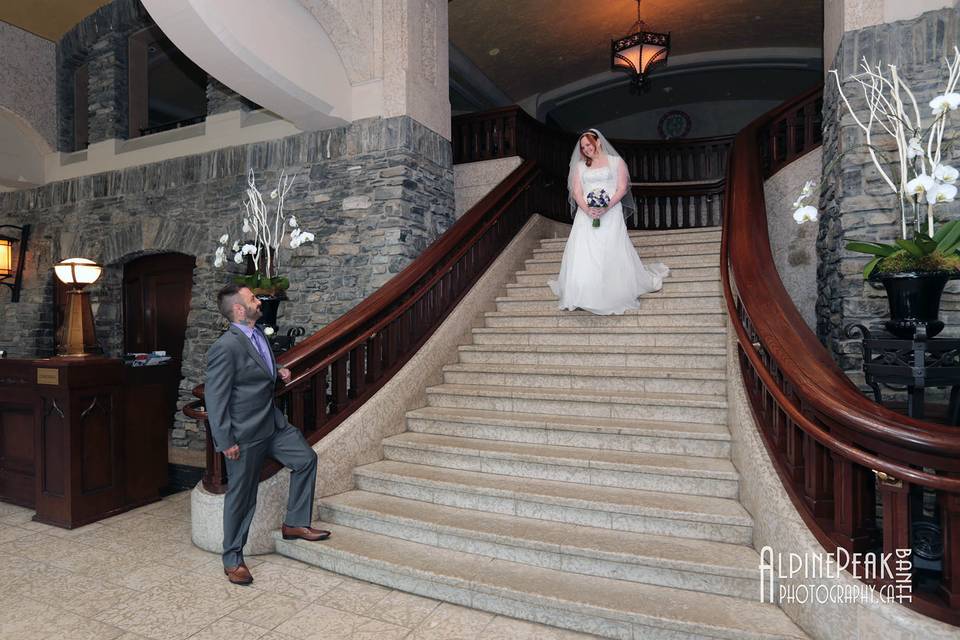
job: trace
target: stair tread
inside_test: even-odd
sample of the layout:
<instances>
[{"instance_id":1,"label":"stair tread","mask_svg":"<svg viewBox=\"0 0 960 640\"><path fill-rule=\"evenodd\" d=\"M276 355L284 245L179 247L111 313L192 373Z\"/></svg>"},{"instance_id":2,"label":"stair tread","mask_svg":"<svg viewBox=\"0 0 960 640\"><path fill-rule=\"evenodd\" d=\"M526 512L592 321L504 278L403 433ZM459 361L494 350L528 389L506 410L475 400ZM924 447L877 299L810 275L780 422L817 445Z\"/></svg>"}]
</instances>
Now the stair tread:
<instances>
[{"instance_id":1,"label":"stair tread","mask_svg":"<svg viewBox=\"0 0 960 640\"><path fill-rule=\"evenodd\" d=\"M355 468L355 473L360 476L380 478L388 481L431 486L442 486L458 492L490 495L567 506L587 510L655 517L675 520L752 527L752 519L737 499L570 483L562 481L534 479L444 468L394 461L384 460Z\"/></svg>"},{"instance_id":2,"label":"stair tread","mask_svg":"<svg viewBox=\"0 0 960 640\"><path fill-rule=\"evenodd\" d=\"M690 298L718 300L723 298L723 293L707 292L664 292L661 290L656 292L652 292L641 297L641 300L646 299L685 299ZM537 301L553 302L558 300L557 296L553 295L552 292L548 294L540 294L520 296L497 296L494 300L498 302Z\"/></svg>"},{"instance_id":3,"label":"stair tread","mask_svg":"<svg viewBox=\"0 0 960 640\"><path fill-rule=\"evenodd\" d=\"M444 366L442 370L446 372L485 373L504 373L534 375L578 376L601 377L653 379L700 380L726 380L726 369L669 368L661 367L653 368L612 366L602 367L586 367L567 365L556 366L536 364L492 363L458 363ZM488 351L483 349L475 349L471 351Z\"/></svg>"},{"instance_id":4,"label":"stair tread","mask_svg":"<svg viewBox=\"0 0 960 640\"><path fill-rule=\"evenodd\" d=\"M677 276L672 273L663 280L664 286L673 283L709 282L719 284L721 280L718 272L717 276L701 276L681 275ZM513 282L505 284L506 289L531 288L536 288L547 287L547 284L528 284ZM517 272L518 275L536 275L540 276L549 275L542 272Z\"/></svg>"},{"instance_id":5,"label":"stair tread","mask_svg":"<svg viewBox=\"0 0 960 640\"><path fill-rule=\"evenodd\" d=\"M698 347L641 345L593 345L511 344L504 345L496 344L470 344L457 347L461 351L527 353L539 352L543 353L624 354L679 355L711 355L722 356L726 355L726 347L720 347L696 346Z\"/></svg>"},{"instance_id":6,"label":"stair tread","mask_svg":"<svg viewBox=\"0 0 960 640\"><path fill-rule=\"evenodd\" d=\"M750 600L569 573L429 546L333 524L322 524L334 534L321 545L300 541L277 541L280 548L296 547L299 558L314 555L333 555L356 562L363 561L411 576L490 595L497 595L559 609L635 624L643 624L689 633L705 633L724 638L806 637L778 607Z\"/></svg>"},{"instance_id":7,"label":"stair tread","mask_svg":"<svg viewBox=\"0 0 960 640\"><path fill-rule=\"evenodd\" d=\"M731 461L724 458L708 458L669 454L629 452L576 447L504 442L463 437L406 432L383 439L384 445L461 454L486 458L519 460L532 462L599 469L639 472L687 477L737 480L739 476Z\"/></svg>"},{"instance_id":8,"label":"stair tread","mask_svg":"<svg viewBox=\"0 0 960 640\"><path fill-rule=\"evenodd\" d=\"M558 429L631 435L651 435L659 437L690 438L723 441L729 441L731 437L728 428L724 425L678 422L634 420L614 418L568 416L446 407L431 407L427 406L407 412L406 417L434 420L536 429Z\"/></svg>"},{"instance_id":9,"label":"stair tread","mask_svg":"<svg viewBox=\"0 0 960 640\"><path fill-rule=\"evenodd\" d=\"M441 393L485 397L518 398L529 398L566 401L575 400L616 404L662 404L666 403L686 407L693 406L697 407L726 408L727 402L725 395L682 393L604 391L579 389L573 393L569 390L555 390L548 388L526 387L499 385L474 385L445 383L427 388L427 393Z\"/></svg>"},{"instance_id":10,"label":"stair tread","mask_svg":"<svg viewBox=\"0 0 960 640\"><path fill-rule=\"evenodd\" d=\"M507 311L492 311L484 312L484 317L511 317L515 316L546 317L567 317L571 316L592 317L625 317L643 315L657 315L674 316L680 321L687 319L692 315L711 316L725 320L727 316L725 311L709 311L649 309L642 307L638 309L632 309L616 316L601 316L579 309L574 310L544 309L515 309Z\"/></svg>"},{"instance_id":11,"label":"stair tread","mask_svg":"<svg viewBox=\"0 0 960 640\"><path fill-rule=\"evenodd\" d=\"M598 327L589 329L592 334L645 334L668 335L692 333L690 334L725 334L727 330L725 326L713 326L692 325L688 326L656 327ZM495 334L499 333L514 334L529 334L534 330L529 327L473 327L471 333ZM537 333L584 334L584 329L579 327L554 327L552 328L538 328Z\"/></svg>"},{"instance_id":12,"label":"stair tread","mask_svg":"<svg viewBox=\"0 0 960 640\"><path fill-rule=\"evenodd\" d=\"M362 513L389 517L393 521L405 521L422 528L488 541L503 541L513 545L522 544L526 547L588 557L603 558L634 564L652 564L694 572L750 578L758 577L759 555L752 547L715 541L611 530L583 525L540 520L511 515L476 511L382 494L354 490L320 499L321 505Z\"/></svg>"}]
</instances>

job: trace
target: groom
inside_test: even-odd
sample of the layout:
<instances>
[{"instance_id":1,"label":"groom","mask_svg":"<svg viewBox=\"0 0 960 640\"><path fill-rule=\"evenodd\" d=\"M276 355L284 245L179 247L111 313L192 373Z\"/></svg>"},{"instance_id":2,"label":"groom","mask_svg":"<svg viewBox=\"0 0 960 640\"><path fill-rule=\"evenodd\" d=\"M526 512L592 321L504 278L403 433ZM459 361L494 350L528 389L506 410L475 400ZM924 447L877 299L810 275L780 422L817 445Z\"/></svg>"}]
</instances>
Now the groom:
<instances>
[{"instance_id":1,"label":"groom","mask_svg":"<svg viewBox=\"0 0 960 640\"><path fill-rule=\"evenodd\" d=\"M288 422L273 401L277 376L286 384L292 375L288 369L278 367L264 335L254 323L261 317L260 302L248 287L229 285L218 291L217 303L220 313L231 322L230 328L208 349L204 396L210 430L216 451L225 455L228 481L223 514L223 562L225 574L231 583L245 585L254 581L241 555L255 510L261 468L268 455L291 469L290 487L286 515L281 531L284 539L299 538L314 541L329 538L330 532L311 528L317 457L300 432Z\"/></svg>"}]
</instances>

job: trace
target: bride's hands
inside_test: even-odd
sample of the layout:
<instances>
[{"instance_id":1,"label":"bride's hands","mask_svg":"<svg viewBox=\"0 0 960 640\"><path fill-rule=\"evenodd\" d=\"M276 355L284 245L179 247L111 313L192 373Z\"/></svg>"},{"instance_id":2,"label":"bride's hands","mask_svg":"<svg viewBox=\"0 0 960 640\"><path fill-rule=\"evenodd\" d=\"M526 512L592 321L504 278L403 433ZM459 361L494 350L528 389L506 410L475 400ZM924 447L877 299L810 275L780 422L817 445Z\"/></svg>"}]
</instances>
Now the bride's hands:
<instances>
[{"instance_id":1,"label":"bride's hands","mask_svg":"<svg viewBox=\"0 0 960 640\"><path fill-rule=\"evenodd\" d=\"M607 208L605 207L591 207L586 211L590 217L595 219L600 217L606 212Z\"/></svg>"}]
</instances>

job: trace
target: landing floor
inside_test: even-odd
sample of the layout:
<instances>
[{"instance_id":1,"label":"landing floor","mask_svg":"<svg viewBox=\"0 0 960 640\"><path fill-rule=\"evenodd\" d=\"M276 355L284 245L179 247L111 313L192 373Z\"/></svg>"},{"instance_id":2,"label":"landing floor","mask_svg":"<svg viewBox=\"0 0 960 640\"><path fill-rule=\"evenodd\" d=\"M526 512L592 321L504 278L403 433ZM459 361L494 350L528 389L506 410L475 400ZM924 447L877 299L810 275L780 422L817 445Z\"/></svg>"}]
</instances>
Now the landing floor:
<instances>
[{"instance_id":1,"label":"landing floor","mask_svg":"<svg viewBox=\"0 0 960 640\"><path fill-rule=\"evenodd\" d=\"M256 582L250 587L231 586L224 578L219 557L191 545L189 492L182 492L157 503L72 531L31 522L32 511L0 502L0 636L6 640L38 640L50 638L77 640L287 640L338 639L363 640L572 640L589 636L506 618L392 590L304 565L274 554L247 559Z\"/></svg>"}]
</instances>

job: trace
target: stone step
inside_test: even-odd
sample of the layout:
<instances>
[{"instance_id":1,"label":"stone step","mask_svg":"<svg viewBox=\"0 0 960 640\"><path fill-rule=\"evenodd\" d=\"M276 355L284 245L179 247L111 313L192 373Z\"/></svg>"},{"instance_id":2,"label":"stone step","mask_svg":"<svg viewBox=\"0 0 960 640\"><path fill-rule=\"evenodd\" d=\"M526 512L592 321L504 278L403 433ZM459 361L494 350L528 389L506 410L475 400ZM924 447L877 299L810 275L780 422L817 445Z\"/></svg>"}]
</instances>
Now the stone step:
<instances>
[{"instance_id":1,"label":"stone step","mask_svg":"<svg viewBox=\"0 0 960 640\"><path fill-rule=\"evenodd\" d=\"M684 244L661 244L642 246L638 251L642 260L659 261L660 258L687 256L697 256L704 255L714 257L719 263L720 247L720 241L713 242ZM548 260L560 260L565 249L557 246L548 248L535 248L532 253L533 259Z\"/></svg>"},{"instance_id":2,"label":"stone step","mask_svg":"<svg viewBox=\"0 0 960 640\"><path fill-rule=\"evenodd\" d=\"M749 544L752 538L752 518L735 499L578 484L448 469L386 460L355 468L356 489L365 491L478 511L499 513L549 521L573 523L608 529L708 540L737 544Z\"/></svg>"},{"instance_id":3,"label":"stone step","mask_svg":"<svg viewBox=\"0 0 960 640\"><path fill-rule=\"evenodd\" d=\"M603 377L603 371L579 371L580 368L616 367L623 369L636 368L640 369L661 368L668 370L663 374L684 377L683 370L690 369L721 371L722 376L714 379L725 380L726 354L725 347L690 347L680 346L670 347L619 345L615 346L541 345L464 345L459 348L461 364L499 363L523 365L537 364L541 365L564 366L573 373L590 377ZM656 372L639 372L635 374L617 369L612 375L623 377L657 376Z\"/></svg>"},{"instance_id":4,"label":"stone step","mask_svg":"<svg viewBox=\"0 0 960 640\"><path fill-rule=\"evenodd\" d=\"M696 327L690 326L664 328L618 327L596 328L587 333L578 328L557 328L532 330L524 327L479 327L472 329L472 338L475 345L495 344L512 345L526 344L535 345L544 345L583 346L587 345L606 346L626 345L633 346L687 346L720 347L726 345L726 328L719 326Z\"/></svg>"},{"instance_id":5,"label":"stone step","mask_svg":"<svg viewBox=\"0 0 960 640\"><path fill-rule=\"evenodd\" d=\"M540 354L519 354L496 352L481 352L463 351L460 356L468 354L475 356L506 356L503 361L492 359L467 360L462 357L460 363L444 366L443 371L443 383L467 385L498 385L573 390L586 389L631 392L677 393L701 393L721 395L726 393L726 372L722 369L695 369L659 367L651 362L648 368L607 366L574 353L567 353L571 361L590 362L591 367L561 365L537 364ZM519 364L509 356L530 356L530 363Z\"/></svg>"},{"instance_id":6,"label":"stone step","mask_svg":"<svg viewBox=\"0 0 960 640\"><path fill-rule=\"evenodd\" d=\"M730 457L730 433L725 425L720 425L557 415L530 414L513 412L436 407L424 407L406 413L406 425L410 432L457 436L498 441L560 446L588 447L593 449L674 454L703 457Z\"/></svg>"},{"instance_id":7,"label":"stone step","mask_svg":"<svg viewBox=\"0 0 960 640\"><path fill-rule=\"evenodd\" d=\"M693 293L667 293L659 292L640 296L639 301L640 308L651 311L674 312L700 312L721 313L725 308L725 300L720 294ZM557 310L558 299L551 291L548 295L537 297L523 297L499 296L495 299L497 311L533 310Z\"/></svg>"},{"instance_id":8,"label":"stone step","mask_svg":"<svg viewBox=\"0 0 960 640\"><path fill-rule=\"evenodd\" d=\"M685 313L667 312L642 308L619 315L602 316L579 310L561 312L555 309L498 311L484 312L483 316L486 327L524 327L534 329L553 327L579 328L584 330L603 327L661 327L671 330L676 326L696 325L701 326L726 327L726 314L717 312L689 312Z\"/></svg>"},{"instance_id":9,"label":"stone step","mask_svg":"<svg viewBox=\"0 0 960 640\"><path fill-rule=\"evenodd\" d=\"M720 280L704 280L700 279L688 280L677 279L671 276L663 280L663 287L661 291L644 294L644 299L652 298L668 294L681 293L689 295L701 294L722 295L722 290ZM508 297L538 297L553 296L552 291L546 283L549 278L544 278L544 282L540 284L519 284L509 283L505 288Z\"/></svg>"},{"instance_id":10,"label":"stone step","mask_svg":"<svg viewBox=\"0 0 960 640\"><path fill-rule=\"evenodd\" d=\"M402 433L382 440L386 460L516 477L539 479L608 487L615 487L682 494L734 498L738 495L738 474L730 461L718 458L698 458L676 455L593 450L585 448L492 442L488 440L414 433Z\"/></svg>"},{"instance_id":11,"label":"stone step","mask_svg":"<svg viewBox=\"0 0 960 640\"><path fill-rule=\"evenodd\" d=\"M759 586L759 554L749 546L616 531L565 523L543 521L503 514L485 513L360 491L351 491L321 499L318 506L319 520L426 545L578 574L596 576L756 600Z\"/></svg>"},{"instance_id":12,"label":"stone step","mask_svg":"<svg viewBox=\"0 0 960 640\"><path fill-rule=\"evenodd\" d=\"M286 541L276 533L277 552L323 569L411 593L495 613L620 640L645 639L689 640L706 637L733 640L767 640L806 637L777 606L747 599L559 571L412 542L344 526L324 523L333 535L321 544L298 540Z\"/></svg>"},{"instance_id":13,"label":"stone step","mask_svg":"<svg viewBox=\"0 0 960 640\"><path fill-rule=\"evenodd\" d=\"M632 242L636 247L656 246L720 242L722 234L720 228L703 228L705 229L683 233L632 232L629 234ZM546 238L540 241L540 247L544 249L564 249L569 236Z\"/></svg>"},{"instance_id":14,"label":"stone step","mask_svg":"<svg viewBox=\"0 0 960 640\"><path fill-rule=\"evenodd\" d=\"M671 267L670 275L664 279L665 284L669 281L720 281L720 275L718 263L714 265ZM559 262L555 262L556 270L547 270L533 271L523 270L516 272L515 277L517 283L523 285L545 285L548 280L555 279L559 271Z\"/></svg>"},{"instance_id":15,"label":"stone step","mask_svg":"<svg viewBox=\"0 0 960 640\"><path fill-rule=\"evenodd\" d=\"M583 390L576 391L543 389L524 387L441 384L427 389L428 406L507 411L511 412L610 418L724 424L727 416L726 396L699 394L657 393L641 393Z\"/></svg>"},{"instance_id":16,"label":"stone step","mask_svg":"<svg viewBox=\"0 0 960 640\"><path fill-rule=\"evenodd\" d=\"M663 263L672 270L676 268L703 267L710 267L719 268L720 260L718 254L704 254L702 255L667 255L647 261ZM524 271L559 273L561 260L559 254L557 257L548 259L540 258L531 258L524 261ZM648 260L643 255L641 260Z\"/></svg>"}]
</instances>

